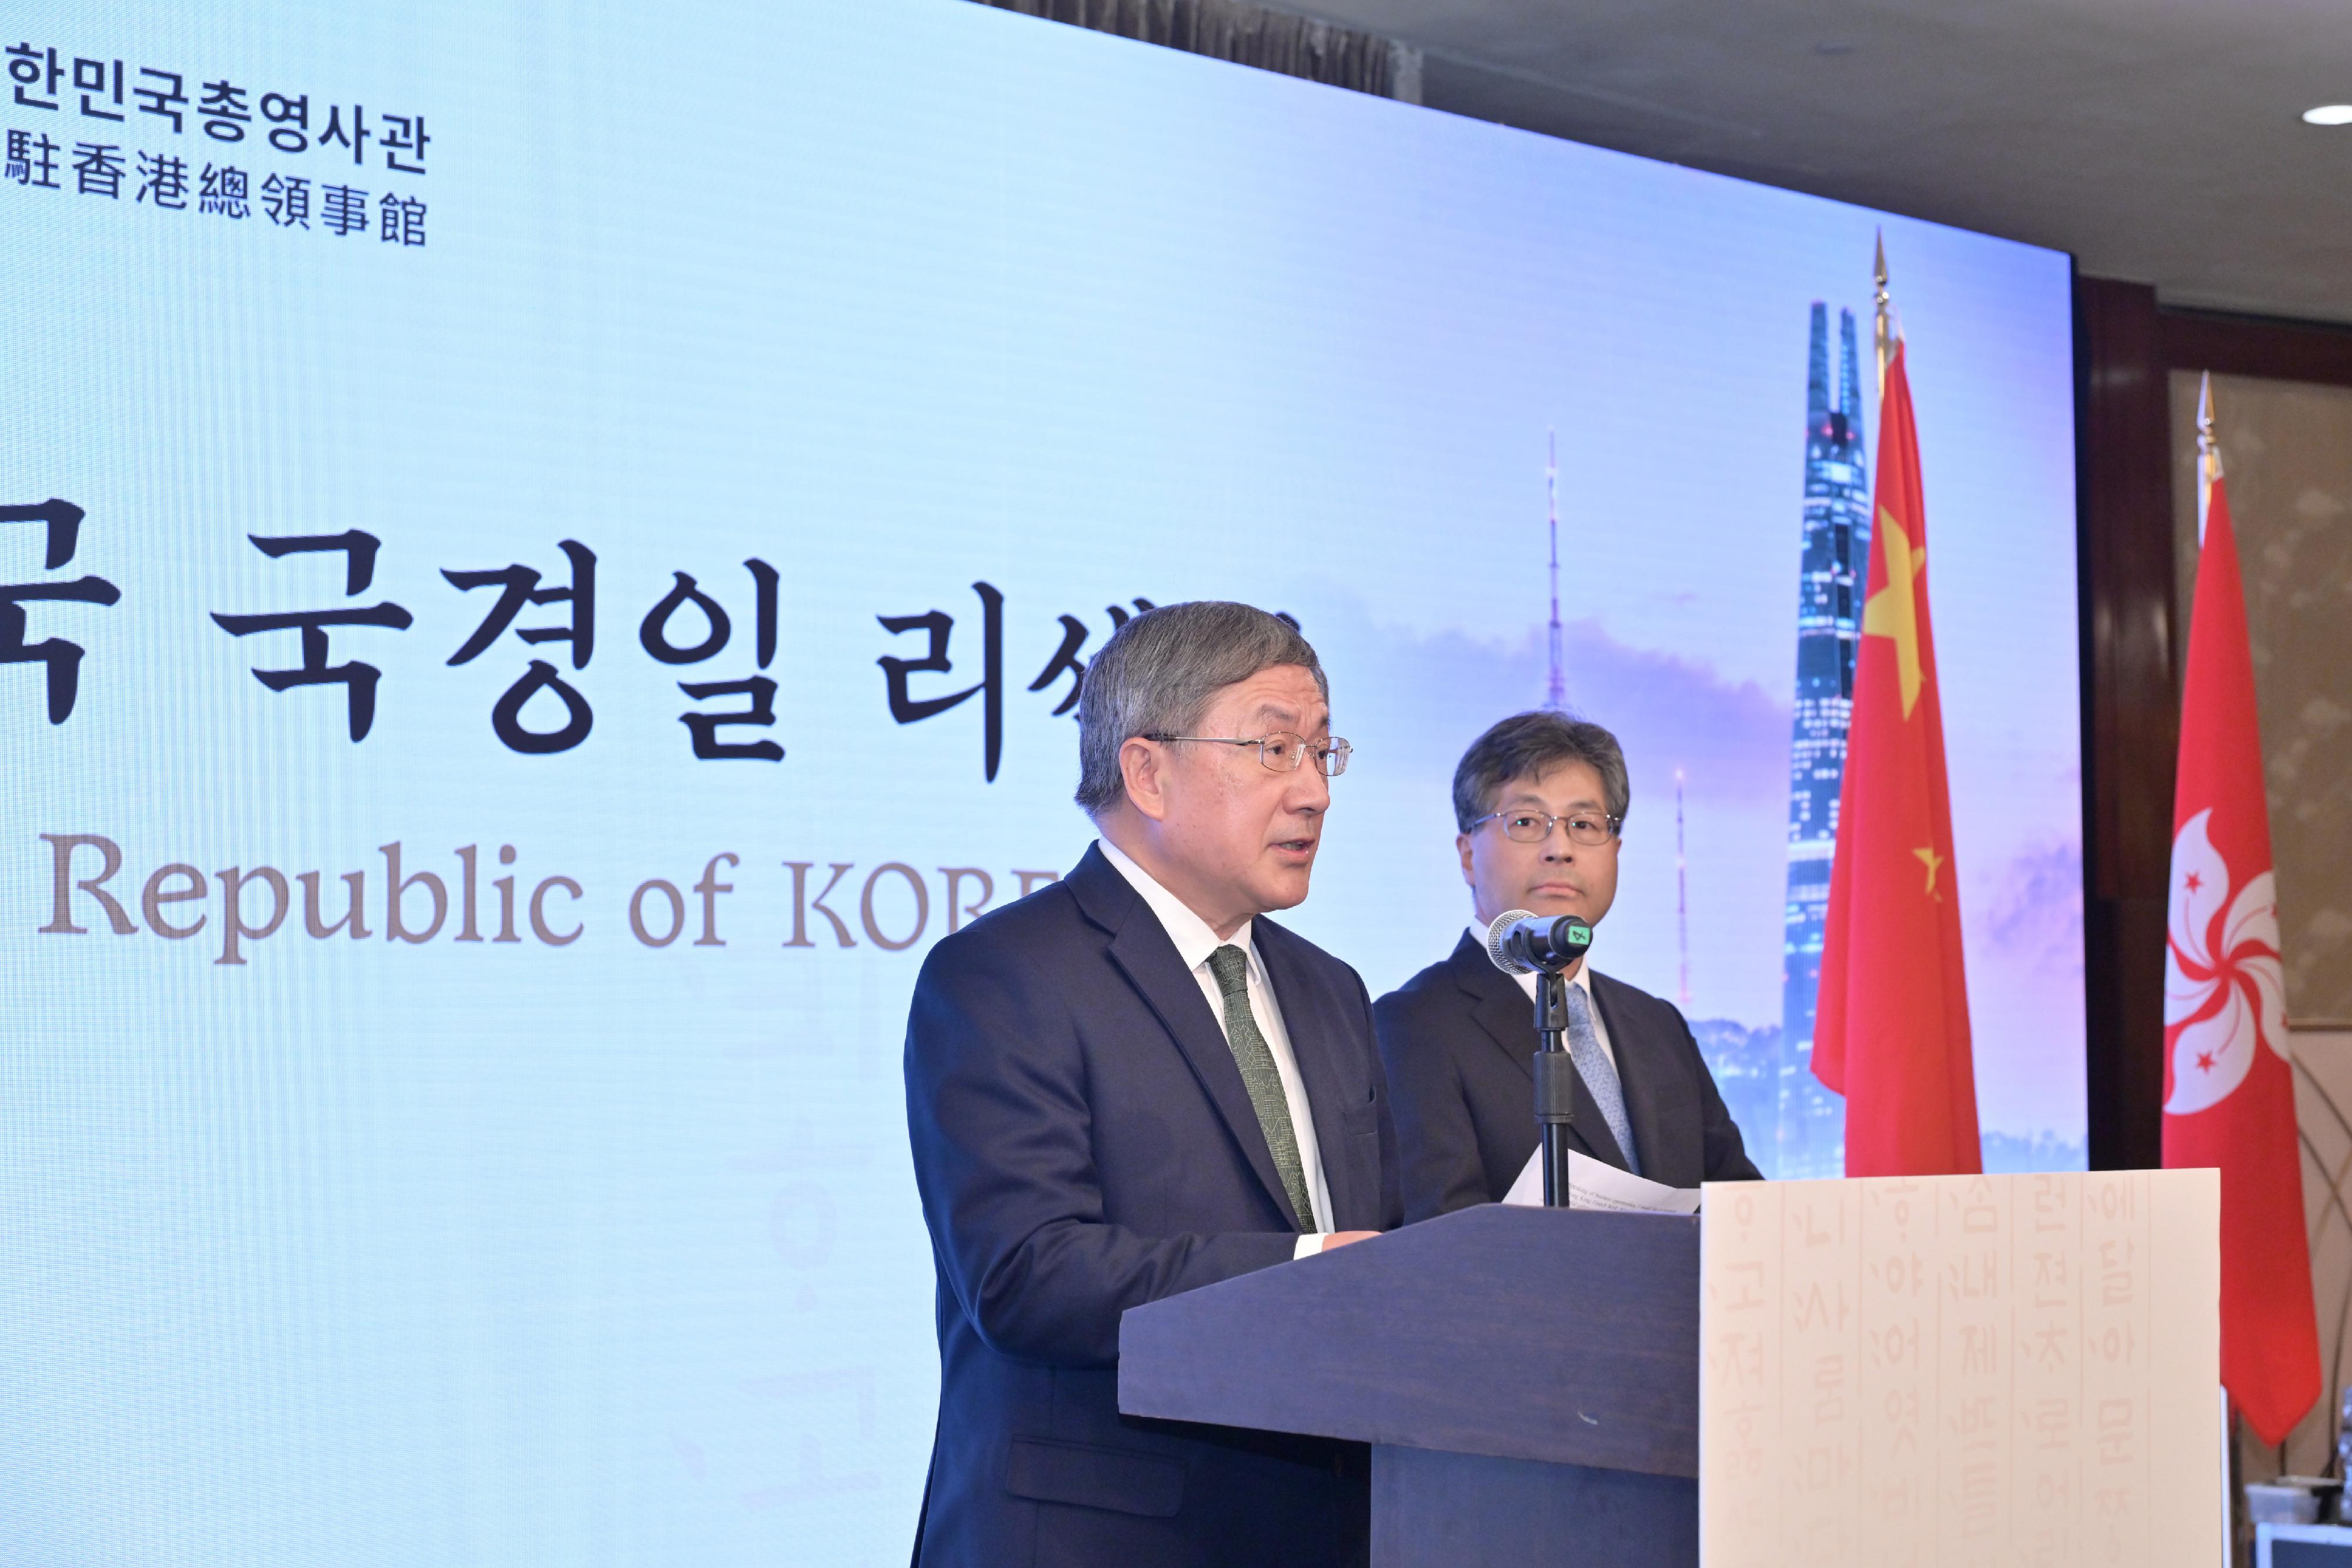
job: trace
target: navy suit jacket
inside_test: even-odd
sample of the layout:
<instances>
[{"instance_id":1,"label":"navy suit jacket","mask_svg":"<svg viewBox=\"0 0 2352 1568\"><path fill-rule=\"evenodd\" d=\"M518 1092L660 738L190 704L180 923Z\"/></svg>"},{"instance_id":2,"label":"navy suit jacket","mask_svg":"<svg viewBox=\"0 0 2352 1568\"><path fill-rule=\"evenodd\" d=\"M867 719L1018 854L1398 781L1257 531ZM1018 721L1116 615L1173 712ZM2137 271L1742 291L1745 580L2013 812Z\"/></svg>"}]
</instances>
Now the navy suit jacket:
<instances>
[{"instance_id":1,"label":"navy suit jacket","mask_svg":"<svg viewBox=\"0 0 2352 1568\"><path fill-rule=\"evenodd\" d=\"M1415 1220L1504 1197L1537 1147L1531 1058L1539 1046L1531 1001L1516 978L1497 968L1466 932L1452 954L1376 1002L1374 1013L1402 1147L1408 1219ZM1670 1003L1595 971L1590 990L1608 1035L1644 1176L1682 1188L1708 1180L1760 1179L1683 1017ZM1579 1080L1570 1143L1592 1157L1624 1169L1627 1163L1590 1092Z\"/></svg>"},{"instance_id":2,"label":"navy suit jacket","mask_svg":"<svg viewBox=\"0 0 2352 1568\"><path fill-rule=\"evenodd\" d=\"M925 962L911 1007L905 1058L910 1145L935 1260L941 1385L939 1425L915 1554L922 1568L1199 1568L1362 1562L1369 1507L1361 1454L1330 1441L1122 1418L1116 1396L1120 1316L1126 1309L1288 1260L1312 1217L1293 1215L1219 1019L1149 905L1096 849L1068 875L939 942ZM1402 1220L1396 1145L1365 988L1352 968L1263 917L1252 926L1309 1100L1337 1228L1392 1228Z\"/></svg>"}]
</instances>

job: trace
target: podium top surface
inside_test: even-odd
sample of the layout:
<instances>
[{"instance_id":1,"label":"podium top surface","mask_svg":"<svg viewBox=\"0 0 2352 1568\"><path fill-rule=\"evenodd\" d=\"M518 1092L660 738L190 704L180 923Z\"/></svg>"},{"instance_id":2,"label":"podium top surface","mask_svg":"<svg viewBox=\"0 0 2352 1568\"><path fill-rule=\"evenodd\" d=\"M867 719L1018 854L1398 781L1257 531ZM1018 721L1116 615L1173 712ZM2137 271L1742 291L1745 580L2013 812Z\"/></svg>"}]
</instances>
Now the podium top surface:
<instances>
[{"instance_id":1,"label":"podium top surface","mask_svg":"<svg viewBox=\"0 0 2352 1568\"><path fill-rule=\"evenodd\" d=\"M1273 1267L1129 1311L1122 1319L1119 1397L1125 1414L1694 1478L1697 1473L1700 1229L1696 1218L1486 1206L1425 1221L1330 1253Z\"/></svg>"}]
</instances>

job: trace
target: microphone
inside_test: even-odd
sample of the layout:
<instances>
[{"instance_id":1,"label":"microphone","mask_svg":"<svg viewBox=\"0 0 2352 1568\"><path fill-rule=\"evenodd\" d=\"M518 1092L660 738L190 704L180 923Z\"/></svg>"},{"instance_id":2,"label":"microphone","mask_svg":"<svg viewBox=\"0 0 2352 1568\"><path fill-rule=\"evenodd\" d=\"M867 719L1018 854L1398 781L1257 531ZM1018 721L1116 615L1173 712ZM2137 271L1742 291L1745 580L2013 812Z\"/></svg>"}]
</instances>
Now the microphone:
<instances>
[{"instance_id":1,"label":"microphone","mask_svg":"<svg viewBox=\"0 0 2352 1568\"><path fill-rule=\"evenodd\" d=\"M1490 924L1486 950L1496 967L1514 975L1540 971L1558 974L1584 954L1592 942L1593 929L1582 919L1570 915L1548 920L1522 909L1504 913Z\"/></svg>"}]
</instances>

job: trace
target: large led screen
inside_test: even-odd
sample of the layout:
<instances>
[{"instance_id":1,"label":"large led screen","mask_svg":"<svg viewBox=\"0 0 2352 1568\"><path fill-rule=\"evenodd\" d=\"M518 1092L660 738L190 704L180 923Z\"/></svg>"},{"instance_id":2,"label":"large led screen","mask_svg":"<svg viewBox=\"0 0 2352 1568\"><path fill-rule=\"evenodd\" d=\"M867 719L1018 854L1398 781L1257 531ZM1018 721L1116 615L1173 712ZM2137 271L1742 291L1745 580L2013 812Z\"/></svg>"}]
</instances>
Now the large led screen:
<instances>
[{"instance_id":1,"label":"large led screen","mask_svg":"<svg viewBox=\"0 0 2352 1568\"><path fill-rule=\"evenodd\" d=\"M1871 345L1872 246L1882 227L1916 404L1977 1073L1989 1167L2079 1167L2084 1150L2069 265L2055 253L1648 162L945 0L571 6L427 0L381 9L238 2L16 6L0 108L0 1563L886 1564L906 1555L933 1422L932 1270L907 1155L899 1053L910 985L930 943L1071 867L1084 850L1071 709L1086 658L1139 605L1220 596L1290 614L1318 649L1354 752L1297 926L1386 990L1447 951L1469 914L1447 798L1454 759L1494 718L1553 699L1622 736L1633 779L1622 888L1595 962L1683 1007L1768 1172L1835 1173L1839 1109L1806 1071L1828 819L1843 748L1837 653L1860 612L1820 573L1833 529L1866 530L1878 402Z\"/></svg>"}]
</instances>

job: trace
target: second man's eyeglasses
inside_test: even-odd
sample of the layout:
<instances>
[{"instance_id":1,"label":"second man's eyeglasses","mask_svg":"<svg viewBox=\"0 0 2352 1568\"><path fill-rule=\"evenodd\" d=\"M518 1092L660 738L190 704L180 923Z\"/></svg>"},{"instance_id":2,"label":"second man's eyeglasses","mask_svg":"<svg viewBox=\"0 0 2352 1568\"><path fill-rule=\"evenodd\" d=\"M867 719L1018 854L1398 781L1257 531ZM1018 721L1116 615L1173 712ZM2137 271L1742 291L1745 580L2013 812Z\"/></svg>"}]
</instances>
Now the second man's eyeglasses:
<instances>
[{"instance_id":1,"label":"second man's eyeglasses","mask_svg":"<svg viewBox=\"0 0 2352 1568\"><path fill-rule=\"evenodd\" d=\"M1504 834L1512 841L1526 843L1539 843L1548 839L1555 823L1562 824L1570 841L1595 847L1608 843L1617 836L1622 819L1591 810L1575 811L1560 816L1525 810L1489 813L1470 824L1473 830L1486 821L1499 820Z\"/></svg>"}]
</instances>

